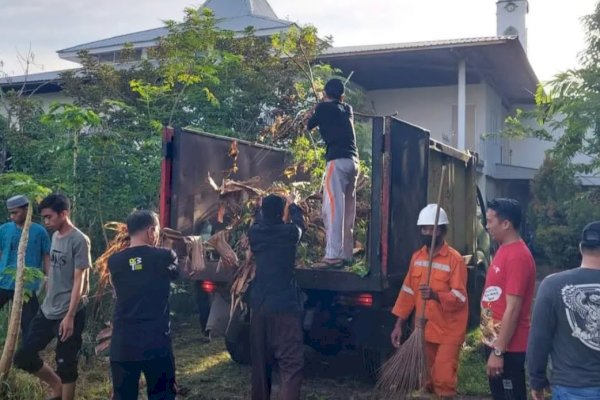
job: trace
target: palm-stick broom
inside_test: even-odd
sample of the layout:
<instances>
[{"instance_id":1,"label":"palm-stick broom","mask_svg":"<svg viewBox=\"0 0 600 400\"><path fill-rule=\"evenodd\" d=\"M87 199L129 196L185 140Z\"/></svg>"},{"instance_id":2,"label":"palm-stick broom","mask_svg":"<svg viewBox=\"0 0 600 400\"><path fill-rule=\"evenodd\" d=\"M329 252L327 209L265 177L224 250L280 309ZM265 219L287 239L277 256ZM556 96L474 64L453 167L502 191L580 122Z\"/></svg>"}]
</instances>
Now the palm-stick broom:
<instances>
[{"instance_id":1,"label":"palm-stick broom","mask_svg":"<svg viewBox=\"0 0 600 400\"><path fill-rule=\"evenodd\" d=\"M380 376L376 387L386 394L385 398L392 398L396 397L403 398L412 392L422 388L428 376L428 371L425 354L425 350L424 329L426 324L425 313L426 300L423 300L423 306L416 322L415 330L407 340L381 368ZM442 166L440 184L438 189L437 206L432 241L429 251L428 262L427 284L429 284L432 269L433 253L437 245L436 241L440 210L441 199L446 172L446 165Z\"/></svg>"}]
</instances>

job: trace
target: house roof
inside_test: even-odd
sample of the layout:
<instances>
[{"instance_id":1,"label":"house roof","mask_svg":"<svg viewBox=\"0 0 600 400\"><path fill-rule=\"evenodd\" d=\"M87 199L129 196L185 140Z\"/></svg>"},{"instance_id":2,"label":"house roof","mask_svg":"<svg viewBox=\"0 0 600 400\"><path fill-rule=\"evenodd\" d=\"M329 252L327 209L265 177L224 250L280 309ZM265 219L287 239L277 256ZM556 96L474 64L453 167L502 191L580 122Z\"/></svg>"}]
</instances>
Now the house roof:
<instances>
[{"instance_id":1,"label":"house roof","mask_svg":"<svg viewBox=\"0 0 600 400\"><path fill-rule=\"evenodd\" d=\"M507 106L511 104L529 104L534 102L534 96L539 82L517 37L513 36L502 36L419 42L399 43L343 47L334 47L327 50L319 59L340 69L346 76L353 72L352 80L369 90L457 85L459 60L465 60L467 71L467 84L487 83L495 89Z\"/></svg>"},{"instance_id":2,"label":"house roof","mask_svg":"<svg viewBox=\"0 0 600 400\"><path fill-rule=\"evenodd\" d=\"M212 10L217 17L222 18L233 18L241 16L251 15L265 17L271 19L277 19L277 17L267 0L207 0L202 6Z\"/></svg>"},{"instance_id":3,"label":"house roof","mask_svg":"<svg viewBox=\"0 0 600 400\"><path fill-rule=\"evenodd\" d=\"M375 90L457 85L458 69L458 60L465 59L467 70L467 84L474 84L485 82L494 88L507 106L518 104L530 104L534 102L534 94L539 82L517 37L483 37L477 38L343 47L329 48L319 59L339 69L347 76L353 71L352 80L367 90ZM33 87L46 80L56 80L61 71L29 75L26 82ZM13 77L9 80L0 79L0 86L5 88L20 85L25 81L25 77Z\"/></svg>"},{"instance_id":4,"label":"house roof","mask_svg":"<svg viewBox=\"0 0 600 400\"><path fill-rule=\"evenodd\" d=\"M61 73L68 71L69 70L61 70L59 71L52 71L19 76L4 77L0 79L0 88L5 91L8 91L12 89L18 90L25 86L25 90L28 94L34 91L38 93L59 92L61 89L59 79Z\"/></svg>"},{"instance_id":5,"label":"house roof","mask_svg":"<svg viewBox=\"0 0 600 400\"><path fill-rule=\"evenodd\" d=\"M202 7L211 9L215 15L217 28L235 32L243 32L249 27L253 27L257 36L268 36L289 28L293 23L289 21L279 19L266 0L207 0ZM120 35L74 46L57 51L61 58L73 61L78 59L77 53L83 50L87 50L91 53L99 53L118 50L126 44L131 44L135 48L141 48L155 45L158 40L168 34L168 30L165 26L152 29Z\"/></svg>"}]
</instances>

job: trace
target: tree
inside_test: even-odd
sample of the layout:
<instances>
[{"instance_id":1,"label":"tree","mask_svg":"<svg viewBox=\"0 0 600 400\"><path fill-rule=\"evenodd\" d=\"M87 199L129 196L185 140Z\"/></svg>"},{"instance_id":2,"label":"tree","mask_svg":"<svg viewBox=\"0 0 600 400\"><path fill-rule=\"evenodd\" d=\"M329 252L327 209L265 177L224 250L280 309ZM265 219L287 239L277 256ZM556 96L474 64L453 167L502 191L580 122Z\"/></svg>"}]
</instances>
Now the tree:
<instances>
[{"instance_id":1,"label":"tree","mask_svg":"<svg viewBox=\"0 0 600 400\"><path fill-rule=\"evenodd\" d=\"M580 56L580 66L560 73L547 83L539 86L535 97L536 105L532 110L517 110L515 115L507 118L503 135L514 138L532 137L553 142L553 147L547 152L545 161L533 181L532 188L533 200L528 214L535 229L535 243L551 264L562 269L579 265L578 243L581 230L586 223L599 218L599 189L582 187L577 175L583 173L594 173L600 166L600 3L598 1L593 13L584 18L586 47ZM575 156L588 156L583 159Z\"/></svg>"},{"instance_id":2,"label":"tree","mask_svg":"<svg viewBox=\"0 0 600 400\"><path fill-rule=\"evenodd\" d=\"M580 56L580 67L561 72L544 85L539 86L535 97L536 105L532 111L517 110L516 115L507 119L504 134L510 137L534 137L555 142L550 154L554 158L571 162L578 153L589 157L589 162L573 164L577 172L591 172L597 170L600 164L600 2L597 2L593 13L583 18L585 29L586 47ZM533 126L527 121L536 121Z\"/></svg>"}]
</instances>

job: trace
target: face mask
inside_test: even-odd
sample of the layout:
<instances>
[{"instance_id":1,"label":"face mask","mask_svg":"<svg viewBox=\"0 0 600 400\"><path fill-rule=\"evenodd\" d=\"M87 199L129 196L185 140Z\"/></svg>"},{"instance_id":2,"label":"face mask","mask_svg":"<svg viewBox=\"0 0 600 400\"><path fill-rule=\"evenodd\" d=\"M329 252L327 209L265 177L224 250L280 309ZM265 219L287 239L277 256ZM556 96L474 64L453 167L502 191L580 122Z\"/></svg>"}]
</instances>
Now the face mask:
<instances>
[{"instance_id":1,"label":"face mask","mask_svg":"<svg viewBox=\"0 0 600 400\"><path fill-rule=\"evenodd\" d=\"M429 248L431 245L432 239L433 239L432 235L427 235L421 234L421 244Z\"/></svg>"},{"instance_id":2,"label":"face mask","mask_svg":"<svg viewBox=\"0 0 600 400\"><path fill-rule=\"evenodd\" d=\"M431 235L425 235L421 234L421 241L422 245L426 246L429 248L431 247L433 239L433 236ZM436 240L436 247L440 244L441 240L442 240L440 236L438 236Z\"/></svg>"}]
</instances>

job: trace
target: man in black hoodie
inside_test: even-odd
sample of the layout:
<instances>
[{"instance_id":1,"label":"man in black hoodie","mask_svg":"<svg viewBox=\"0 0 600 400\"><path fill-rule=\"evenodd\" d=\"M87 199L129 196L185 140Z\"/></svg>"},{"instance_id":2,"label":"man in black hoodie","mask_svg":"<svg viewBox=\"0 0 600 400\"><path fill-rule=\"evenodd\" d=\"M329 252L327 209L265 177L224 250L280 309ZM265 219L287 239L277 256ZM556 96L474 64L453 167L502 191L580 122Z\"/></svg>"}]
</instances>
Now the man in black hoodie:
<instances>
[{"instance_id":1,"label":"man in black hoodie","mask_svg":"<svg viewBox=\"0 0 600 400\"><path fill-rule=\"evenodd\" d=\"M318 126L322 138L326 145L326 168L323 185L323 207L322 211L323 221L326 228L326 247L324 260L314 266L321 267L339 267L352 260L354 243L353 232L356 210L356 186L359 169L359 161L354 126L352 106L344 102L344 85L342 81L334 78L328 81L325 86L325 100L316 106L314 113L307 122L307 128L311 130Z\"/></svg>"},{"instance_id":2,"label":"man in black hoodie","mask_svg":"<svg viewBox=\"0 0 600 400\"><path fill-rule=\"evenodd\" d=\"M293 272L295 264L297 246L304 230L302 210L293 203L293 197L288 197L287 201L277 195L269 195L263 199L261 209L249 232L250 247L256 262L256 271L250 292L251 326L252 392L251 399L256 400L266 400L270 398L273 367L277 364L280 378L281 398L285 400L296 400L300 398L300 391L304 361L301 316L302 306ZM284 223L283 216L287 204L292 223Z\"/></svg>"}]
</instances>

